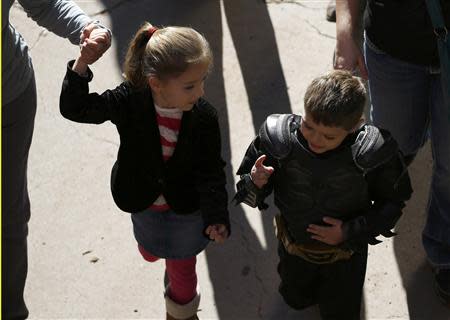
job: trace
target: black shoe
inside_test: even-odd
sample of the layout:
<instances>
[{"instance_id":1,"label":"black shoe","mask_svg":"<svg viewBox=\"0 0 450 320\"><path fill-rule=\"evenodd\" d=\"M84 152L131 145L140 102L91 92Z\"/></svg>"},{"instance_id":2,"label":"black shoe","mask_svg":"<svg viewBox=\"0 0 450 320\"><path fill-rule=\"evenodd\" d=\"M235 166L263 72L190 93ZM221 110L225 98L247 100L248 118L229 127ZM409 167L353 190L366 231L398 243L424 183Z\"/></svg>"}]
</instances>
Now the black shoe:
<instances>
[{"instance_id":1,"label":"black shoe","mask_svg":"<svg viewBox=\"0 0 450 320\"><path fill-rule=\"evenodd\" d=\"M450 269L435 269L434 278L434 288L437 295L443 304L450 308Z\"/></svg>"},{"instance_id":2,"label":"black shoe","mask_svg":"<svg viewBox=\"0 0 450 320\"><path fill-rule=\"evenodd\" d=\"M326 12L326 20L330 22L336 22L336 8L335 1L330 1L327 7Z\"/></svg>"}]
</instances>

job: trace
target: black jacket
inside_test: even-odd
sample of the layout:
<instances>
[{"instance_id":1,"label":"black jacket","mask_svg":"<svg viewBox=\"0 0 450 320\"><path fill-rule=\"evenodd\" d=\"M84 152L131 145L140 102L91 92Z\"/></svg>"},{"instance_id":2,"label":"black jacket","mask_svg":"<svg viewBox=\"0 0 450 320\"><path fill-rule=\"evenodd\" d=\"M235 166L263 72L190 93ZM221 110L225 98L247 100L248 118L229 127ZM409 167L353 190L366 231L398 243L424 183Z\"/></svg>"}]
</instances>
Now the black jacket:
<instances>
[{"instance_id":1,"label":"black jacket","mask_svg":"<svg viewBox=\"0 0 450 320\"><path fill-rule=\"evenodd\" d=\"M273 190L275 203L285 220L290 234L295 242L303 244L316 242L306 230L309 224L324 225L322 218L327 216L342 220L344 235L347 241L343 245L354 249L361 248L367 243L375 244L378 234L388 235L401 215L404 202L409 199L412 192L408 173L395 144L395 149L387 153L378 153L378 157L384 155L372 169L363 170L354 163L353 147L359 134L366 126L354 133L349 134L338 147L321 154L316 154L309 150L308 144L299 128L301 120L299 116L290 117L295 123L285 124L289 127L290 137L287 143L292 148L288 155L278 160L264 146L260 133L249 146L237 174L249 174L257 158L263 154L266 155L265 165L274 167L275 171L261 191L261 197L268 196ZM271 137L274 144L282 144L275 137Z\"/></svg>"},{"instance_id":2,"label":"black jacket","mask_svg":"<svg viewBox=\"0 0 450 320\"><path fill-rule=\"evenodd\" d=\"M221 149L220 134L216 110L205 100L199 99L191 111L183 113L177 144L173 155L165 164L163 160L156 114L150 89L138 90L128 82L124 82L114 89L106 91L100 95L96 93L89 93L88 83L94 77L89 69L87 77L81 77L71 69L73 61L69 62L60 97L60 110L63 117L77 122L99 124L109 120L115 124L120 136L120 145L117 158L112 171L111 180L112 195L117 206L125 212L134 213L144 210L152 204L162 192L171 209L180 214L188 214L200 209L206 226L218 223L224 224L229 228L229 219L227 207L227 196L225 185L224 162L221 157Z\"/></svg>"},{"instance_id":3,"label":"black jacket","mask_svg":"<svg viewBox=\"0 0 450 320\"><path fill-rule=\"evenodd\" d=\"M375 46L395 58L414 64L439 66L439 60L436 37L434 33L430 17L427 8L425 0L368 0L366 8L364 20L366 35ZM440 0L444 21L448 30L450 27L450 1L446 0Z\"/></svg>"}]
</instances>

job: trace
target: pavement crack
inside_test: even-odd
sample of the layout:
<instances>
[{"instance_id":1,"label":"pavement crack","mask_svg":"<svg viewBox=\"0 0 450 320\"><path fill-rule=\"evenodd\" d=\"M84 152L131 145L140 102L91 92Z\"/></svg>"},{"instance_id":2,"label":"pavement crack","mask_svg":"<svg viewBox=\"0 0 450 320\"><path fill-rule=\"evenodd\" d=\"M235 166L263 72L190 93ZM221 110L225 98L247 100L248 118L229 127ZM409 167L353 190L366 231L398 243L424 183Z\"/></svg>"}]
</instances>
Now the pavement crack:
<instances>
[{"instance_id":1,"label":"pavement crack","mask_svg":"<svg viewBox=\"0 0 450 320\"><path fill-rule=\"evenodd\" d=\"M256 265L254 269L256 271L254 272L256 281L260 283L260 287L262 288L263 292L263 294L260 294L257 308L257 314L260 319L264 318L263 317L262 311L264 307L263 298L268 293L266 288L264 284L264 281L258 273L256 267Z\"/></svg>"},{"instance_id":2,"label":"pavement crack","mask_svg":"<svg viewBox=\"0 0 450 320\"><path fill-rule=\"evenodd\" d=\"M336 37L332 36L322 32L319 28L318 28L308 20L304 20L307 24L315 30L320 36L331 39L336 40Z\"/></svg>"},{"instance_id":3,"label":"pavement crack","mask_svg":"<svg viewBox=\"0 0 450 320\"><path fill-rule=\"evenodd\" d=\"M34 47L38 45L42 38L43 38L47 35L48 31L46 28L42 28L40 32L39 33L37 38L32 45L29 45L29 51L32 51Z\"/></svg>"},{"instance_id":4,"label":"pavement crack","mask_svg":"<svg viewBox=\"0 0 450 320\"><path fill-rule=\"evenodd\" d=\"M70 125L77 133L86 137L89 139L90 139L97 142L103 142L119 147L119 143L116 142L112 140L106 138L100 137L97 136L96 133L86 132L76 125L70 124Z\"/></svg>"},{"instance_id":5,"label":"pavement crack","mask_svg":"<svg viewBox=\"0 0 450 320\"><path fill-rule=\"evenodd\" d=\"M95 136L90 134L86 134L88 137L95 141L109 143L107 144L111 144L117 147L119 146L119 144L113 141L108 139Z\"/></svg>"}]
</instances>

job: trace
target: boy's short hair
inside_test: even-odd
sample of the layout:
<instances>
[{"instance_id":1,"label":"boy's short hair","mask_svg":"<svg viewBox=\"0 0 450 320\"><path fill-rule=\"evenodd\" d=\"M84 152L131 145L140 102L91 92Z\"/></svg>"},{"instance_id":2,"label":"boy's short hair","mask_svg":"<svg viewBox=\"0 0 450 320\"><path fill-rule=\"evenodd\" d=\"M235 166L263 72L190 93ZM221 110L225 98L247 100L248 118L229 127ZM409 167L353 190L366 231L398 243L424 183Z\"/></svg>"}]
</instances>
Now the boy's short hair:
<instances>
[{"instance_id":1,"label":"boy's short hair","mask_svg":"<svg viewBox=\"0 0 450 320\"><path fill-rule=\"evenodd\" d=\"M314 79L307 89L304 98L304 104L305 110L312 118L314 122L327 126L340 127L350 131L355 127L363 115L367 94L363 81L358 77L352 75L349 71L339 70L335 70L327 74Z\"/></svg>"}]
</instances>

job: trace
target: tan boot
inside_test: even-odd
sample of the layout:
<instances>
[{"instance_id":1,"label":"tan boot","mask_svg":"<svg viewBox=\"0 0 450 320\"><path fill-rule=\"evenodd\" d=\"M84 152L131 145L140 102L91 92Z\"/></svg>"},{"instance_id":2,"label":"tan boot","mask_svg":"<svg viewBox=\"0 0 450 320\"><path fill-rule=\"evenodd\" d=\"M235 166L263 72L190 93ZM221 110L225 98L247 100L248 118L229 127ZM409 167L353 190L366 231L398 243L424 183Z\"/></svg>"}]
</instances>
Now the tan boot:
<instances>
[{"instance_id":1,"label":"tan boot","mask_svg":"<svg viewBox=\"0 0 450 320\"><path fill-rule=\"evenodd\" d=\"M198 293L191 301L186 304L182 305L176 303L166 295L165 297L166 305L166 320L198 320L197 313L200 301L200 296Z\"/></svg>"},{"instance_id":2,"label":"tan boot","mask_svg":"<svg viewBox=\"0 0 450 320\"><path fill-rule=\"evenodd\" d=\"M181 319L177 319L171 316L170 314L166 313L166 320L179 320ZM184 319L181 320L199 320L199 319L196 314L191 317Z\"/></svg>"}]
</instances>

